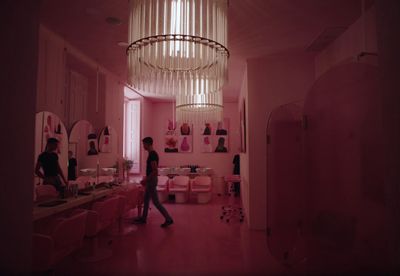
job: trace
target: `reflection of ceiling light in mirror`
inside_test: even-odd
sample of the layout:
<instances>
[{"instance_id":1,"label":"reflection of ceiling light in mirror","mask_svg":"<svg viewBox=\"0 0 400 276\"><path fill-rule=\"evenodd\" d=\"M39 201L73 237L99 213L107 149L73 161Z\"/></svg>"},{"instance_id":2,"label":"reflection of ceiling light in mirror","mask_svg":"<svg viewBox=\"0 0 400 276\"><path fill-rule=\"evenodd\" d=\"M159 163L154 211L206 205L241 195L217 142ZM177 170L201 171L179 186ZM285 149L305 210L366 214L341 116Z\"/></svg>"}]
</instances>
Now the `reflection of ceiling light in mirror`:
<instances>
[{"instance_id":1,"label":"reflection of ceiling light in mirror","mask_svg":"<svg viewBox=\"0 0 400 276\"><path fill-rule=\"evenodd\" d=\"M108 24L113 25L120 25L122 24L122 20L116 17L115 17L109 16L111 17L107 17L105 20Z\"/></svg>"}]
</instances>

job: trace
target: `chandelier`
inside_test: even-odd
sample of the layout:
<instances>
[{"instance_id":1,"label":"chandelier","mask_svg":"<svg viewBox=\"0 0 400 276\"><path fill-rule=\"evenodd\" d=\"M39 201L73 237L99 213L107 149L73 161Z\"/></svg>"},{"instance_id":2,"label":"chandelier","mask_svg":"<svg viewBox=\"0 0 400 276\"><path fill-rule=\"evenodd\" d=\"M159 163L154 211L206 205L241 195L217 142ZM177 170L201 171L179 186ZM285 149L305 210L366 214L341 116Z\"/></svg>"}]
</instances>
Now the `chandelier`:
<instances>
[{"instance_id":1,"label":"chandelier","mask_svg":"<svg viewBox=\"0 0 400 276\"><path fill-rule=\"evenodd\" d=\"M197 87L198 81L202 79L208 79L207 89L201 93L206 94L219 93L227 79L227 61L229 54L227 47L227 10L228 0L130 0L129 45L127 49L128 61L128 83L137 90L155 94L168 96L177 95L185 95L191 100L199 91Z\"/></svg>"},{"instance_id":2,"label":"chandelier","mask_svg":"<svg viewBox=\"0 0 400 276\"><path fill-rule=\"evenodd\" d=\"M206 93L207 89L207 85L208 81L203 79L198 81L198 85L196 87L198 93L192 94L187 93L178 95L176 97L175 112L176 110L176 121L182 123L190 123L200 125L205 123L209 123L218 122L222 121L223 115L223 96L222 91L217 91L213 93Z\"/></svg>"}]
</instances>

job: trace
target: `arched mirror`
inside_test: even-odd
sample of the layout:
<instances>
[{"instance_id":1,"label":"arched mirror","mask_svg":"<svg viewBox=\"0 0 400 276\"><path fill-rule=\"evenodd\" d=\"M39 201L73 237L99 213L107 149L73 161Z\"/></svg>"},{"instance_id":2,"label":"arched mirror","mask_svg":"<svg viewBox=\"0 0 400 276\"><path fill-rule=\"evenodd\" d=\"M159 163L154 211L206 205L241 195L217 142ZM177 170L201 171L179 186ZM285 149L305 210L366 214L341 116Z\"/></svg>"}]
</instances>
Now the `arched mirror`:
<instances>
[{"instance_id":1,"label":"arched mirror","mask_svg":"<svg viewBox=\"0 0 400 276\"><path fill-rule=\"evenodd\" d=\"M59 117L56 114L46 111L36 113L35 132L35 165L37 161L40 154L46 150L46 146L48 138L56 138L58 141L58 147L56 150L58 157L59 164L62 170L65 177L67 178L68 170L67 171L68 157L68 138L66 129L63 123ZM39 177L35 176L34 179L34 184L39 184L43 182Z\"/></svg>"},{"instance_id":2,"label":"arched mirror","mask_svg":"<svg viewBox=\"0 0 400 276\"><path fill-rule=\"evenodd\" d=\"M276 108L270 115L267 131L267 224L268 246L271 252L277 259L283 263L289 264L302 258L305 255L304 248L299 248L301 238L301 229L305 215L305 194L303 144L302 103L291 103Z\"/></svg>"},{"instance_id":3,"label":"arched mirror","mask_svg":"<svg viewBox=\"0 0 400 276\"><path fill-rule=\"evenodd\" d=\"M95 176L98 162L98 141L97 136L91 123L85 120L80 120L75 123L72 128L70 132L69 139L69 149L72 153L72 155L76 160L77 165L76 168L77 176L84 175L90 175Z\"/></svg>"},{"instance_id":4,"label":"arched mirror","mask_svg":"<svg viewBox=\"0 0 400 276\"><path fill-rule=\"evenodd\" d=\"M101 131L99 137L99 162L101 173L107 175L115 173L115 166L117 162L118 158L118 139L116 129L111 126L105 126Z\"/></svg>"}]
</instances>

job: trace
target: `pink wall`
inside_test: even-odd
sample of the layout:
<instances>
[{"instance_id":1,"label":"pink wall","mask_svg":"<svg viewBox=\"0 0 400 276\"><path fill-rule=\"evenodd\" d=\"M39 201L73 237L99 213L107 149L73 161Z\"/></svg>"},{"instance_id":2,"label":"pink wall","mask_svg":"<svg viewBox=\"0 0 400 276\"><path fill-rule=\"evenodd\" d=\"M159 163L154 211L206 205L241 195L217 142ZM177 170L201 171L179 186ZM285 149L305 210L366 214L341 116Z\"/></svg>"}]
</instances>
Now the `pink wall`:
<instances>
[{"instance_id":1,"label":"pink wall","mask_svg":"<svg viewBox=\"0 0 400 276\"><path fill-rule=\"evenodd\" d=\"M0 7L2 22L1 34L2 40L0 47L2 55L2 68L1 72L2 96L0 112L1 113L3 134L1 140L2 146L2 162L0 167L2 180L0 186L0 275L16 275L29 274L31 261L32 217L32 186L34 147L34 132L37 72L38 38L39 16L39 1L30 1L2 1Z\"/></svg>"},{"instance_id":2,"label":"pink wall","mask_svg":"<svg viewBox=\"0 0 400 276\"><path fill-rule=\"evenodd\" d=\"M146 128L143 134L147 133L153 136L155 142L154 146L160 157L160 166L178 166L192 164L214 168L214 173L218 176L224 176L228 174L232 174L233 166L232 161L234 155L238 153L240 141L239 126L239 115L237 111L237 103L224 103L224 118L230 118L230 124L229 145L230 151L227 153L201 153L201 137L199 128L194 128L193 145L193 153L164 153L164 141L167 124L167 120L172 117L173 107L173 103L153 103L151 106L152 117L147 121L149 125L143 126ZM147 153L144 153L143 158L147 158Z\"/></svg>"},{"instance_id":3,"label":"pink wall","mask_svg":"<svg viewBox=\"0 0 400 276\"><path fill-rule=\"evenodd\" d=\"M59 116L66 126L68 130L75 121L82 119L87 120L92 123L97 132L105 126L106 92L106 78L109 76L116 78L111 73L83 54L77 49L71 45L61 37L41 24L39 35L39 51L38 80L37 85L38 89L37 100L37 111L49 111L54 113ZM72 71L77 72L88 80L87 102L85 108L85 115L69 123L69 99L68 95L69 89L69 73ZM97 70L99 70L99 79L97 83ZM96 94L97 85L99 86L98 94Z\"/></svg>"},{"instance_id":4,"label":"pink wall","mask_svg":"<svg viewBox=\"0 0 400 276\"><path fill-rule=\"evenodd\" d=\"M37 94L36 111L48 111L55 114L64 122L66 121L65 114L65 68L64 42L59 36L57 36L41 25L39 31L39 42L38 69Z\"/></svg>"},{"instance_id":5,"label":"pink wall","mask_svg":"<svg viewBox=\"0 0 400 276\"><path fill-rule=\"evenodd\" d=\"M38 87L36 111L50 111L58 115L65 124L68 130L78 120L88 120L94 127L96 132L100 134L101 129L108 125L115 129L118 137L117 151L111 155L98 155L105 166L112 166L118 158L122 158L123 139L122 135L123 131L123 103L124 99L123 92L124 86L122 81L110 72L89 58L71 45L61 37L45 27L41 25L39 31L39 53L38 76L37 87ZM68 107L73 104L68 102L68 91L69 71L77 72L88 80L88 87L87 102L84 107L86 115L75 119L75 121L70 121ZM96 88L98 84L99 91L96 96ZM97 83L97 71L99 71L99 78Z\"/></svg>"},{"instance_id":6,"label":"pink wall","mask_svg":"<svg viewBox=\"0 0 400 276\"><path fill-rule=\"evenodd\" d=\"M249 168L248 172L249 198L249 226L253 229L266 229L266 170L267 166L266 153L266 131L269 114L278 106L292 102L303 100L314 80L314 61L313 56L305 54L301 55L297 55L273 56L264 58L248 60L247 68L248 86L248 134L249 138L248 142Z\"/></svg>"},{"instance_id":7,"label":"pink wall","mask_svg":"<svg viewBox=\"0 0 400 276\"><path fill-rule=\"evenodd\" d=\"M111 75L106 75L105 103L106 101L105 110L105 125L109 125L115 129L117 136L117 146L118 150L113 156L114 159L121 158L123 154L123 120L124 122L123 113L124 91L124 85L117 79Z\"/></svg>"}]
</instances>

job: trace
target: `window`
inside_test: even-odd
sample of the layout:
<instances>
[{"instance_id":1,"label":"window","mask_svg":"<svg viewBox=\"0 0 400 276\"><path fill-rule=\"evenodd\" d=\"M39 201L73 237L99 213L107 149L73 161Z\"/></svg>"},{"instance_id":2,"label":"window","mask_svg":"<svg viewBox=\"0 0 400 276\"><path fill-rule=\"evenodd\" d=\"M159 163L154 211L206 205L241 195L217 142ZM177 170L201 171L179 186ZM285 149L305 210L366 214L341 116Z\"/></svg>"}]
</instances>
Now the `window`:
<instances>
[{"instance_id":1,"label":"window","mask_svg":"<svg viewBox=\"0 0 400 276\"><path fill-rule=\"evenodd\" d=\"M141 127L140 122L140 99L132 96L132 92L129 88L125 88L124 111L124 115L123 148L123 152L124 158L133 161L133 166L130 172L133 173L140 173L140 148L141 144L140 139L140 131Z\"/></svg>"}]
</instances>

